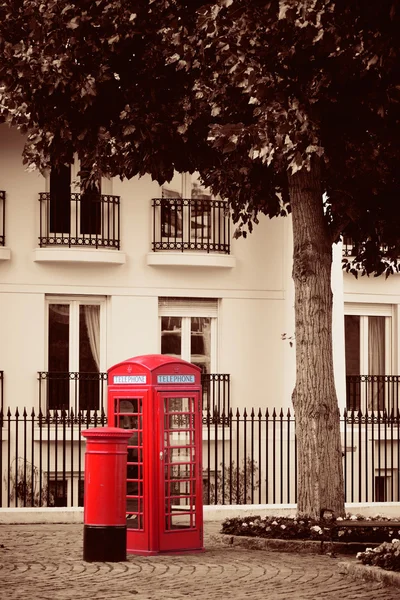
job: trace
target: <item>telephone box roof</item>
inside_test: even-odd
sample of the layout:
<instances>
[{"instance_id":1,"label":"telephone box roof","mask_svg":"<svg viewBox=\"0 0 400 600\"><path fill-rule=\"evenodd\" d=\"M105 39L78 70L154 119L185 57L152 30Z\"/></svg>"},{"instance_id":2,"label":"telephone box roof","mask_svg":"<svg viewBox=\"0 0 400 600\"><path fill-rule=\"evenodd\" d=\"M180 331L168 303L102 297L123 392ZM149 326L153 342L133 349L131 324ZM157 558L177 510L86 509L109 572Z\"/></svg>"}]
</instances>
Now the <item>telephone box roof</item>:
<instances>
[{"instance_id":1,"label":"telephone box roof","mask_svg":"<svg viewBox=\"0 0 400 600\"><path fill-rule=\"evenodd\" d=\"M188 366L199 371L200 371L200 368L184 360L166 355L156 354L150 354L146 355L143 355L130 358L120 362L113 366L108 369L108 373L123 365L132 364L142 365L141 366L149 370L150 372L164 365L174 364L178 364Z\"/></svg>"}]
</instances>

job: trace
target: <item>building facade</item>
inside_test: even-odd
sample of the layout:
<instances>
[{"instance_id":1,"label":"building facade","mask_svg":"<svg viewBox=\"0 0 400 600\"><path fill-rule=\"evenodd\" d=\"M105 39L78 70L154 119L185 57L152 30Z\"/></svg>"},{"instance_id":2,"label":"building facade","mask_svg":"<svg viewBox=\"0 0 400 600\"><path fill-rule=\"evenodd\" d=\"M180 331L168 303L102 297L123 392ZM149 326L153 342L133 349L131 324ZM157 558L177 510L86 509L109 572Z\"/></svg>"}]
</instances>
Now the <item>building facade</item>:
<instances>
[{"instance_id":1,"label":"building facade","mask_svg":"<svg viewBox=\"0 0 400 600\"><path fill-rule=\"evenodd\" d=\"M176 356L197 364L203 373L203 409L226 414L251 409L287 411L291 406L295 367L291 224L289 218L268 220L265 216L247 239L232 237L235 229L225 203L202 188L196 175L176 174L173 180L161 187L148 177L126 181L103 179L97 187L81 190L78 171L86 165L78 157L73 166L44 174L26 171L21 159L23 139L19 132L0 126L0 384L3 415L24 410L46 414L67 411L92 413L106 408L106 371L114 364L137 355L160 353ZM342 247L335 246L332 280L334 295L334 364L340 411L397 411L398 403L400 285L398 277L357 279L341 272ZM390 462L390 481L378 465L365 483L381 498L388 484L398 490L398 441ZM347 443L344 433L344 452L354 461L359 461L360 444ZM63 482L70 485L77 469L65 458ZM50 463L58 442L49 426L46 439ZM56 469L48 464L46 477L51 480ZM285 434L285 444L294 440L294 432ZM2 444L14 444L4 432ZM80 493L78 489L69 496L68 504Z\"/></svg>"}]
</instances>

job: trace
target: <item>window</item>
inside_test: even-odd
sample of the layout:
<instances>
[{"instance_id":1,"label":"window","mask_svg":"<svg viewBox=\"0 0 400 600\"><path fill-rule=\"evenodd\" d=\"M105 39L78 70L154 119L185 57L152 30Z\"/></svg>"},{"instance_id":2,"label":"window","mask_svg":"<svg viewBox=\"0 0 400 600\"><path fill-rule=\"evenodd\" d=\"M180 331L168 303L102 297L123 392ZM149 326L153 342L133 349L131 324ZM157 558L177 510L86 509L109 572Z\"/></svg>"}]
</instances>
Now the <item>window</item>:
<instances>
[{"instance_id":1,"label":"window","mask_svg":"<svg viewBox=\"0 0 400 600\"><path fill-rule=\"evenodd\" d=\"M164 203L162 206L161 218L162 226L162 236L180 238L183 234L184 223L188 223L189 237L192 241L211 239L211 201L216 199L208 189L201 185L198 173L190 174L185 173L183 174L175 173L173 179L162 187L162 199L175 199L175 202Z\"/></svg>"},{"instance_id":2,"label":"window","mask_svg":"<svg viewBox=\"0 0 400 600\"><path fill-rule=\"evenodd\" d=\"M84 160L81 160L80 165L65 165L53 168L50 173L50 232L55 233L70 234L72 225L73 235L84 234L100 234L101 230L101 188L100 181L98 185L93 184L85 189L81 189L79 194L72 193L71 184L71 171L75 172L89 170L90 166L86 164Z\"/></svg>"},{"instance_id":3,"label":"window","mask_svg":"<svg viewBox=\"0 0 400 600\"><path fill-rule=\"evenodd\" d=\"M198 366L204 374L216 373L216 346L218 301L214 299L176 298L160 298L159 303L160 328L161 332L161 353L180 358Z\"/></svg>"},{"instance_id":4,"label":"window","mask_svg":"<svg viewBox=\"0 0 400 600\"><path fill-rule=\"evenodd\" d=\"M345 315L345 355L347 390L347 408L353 410L380 410L389 408L388 400L393 396L392 382L388 381L387 375L391 373L391 327L392 319L390 306L386 307L358 307L358 311L371 314L355 314L356 307L347 307L346 311L350 313Z\"/></svg>"},{"instance_id":5,"label":"window","mask_svg":"<svg viewBox=\"0 0 400 600\"><path fill-rule=\"evenodd\" d=\"M213 196L211 191L201 185L198 174L191 175L187 174L176 174L170 182L162 187L162 198L153 198L153 251L177 250L182 251L200 251L230 254L230 217L226 202Z\"/></svg>"},{"instance_id":6,"label":"window","mask_svg":"<svg viewBox=\"0 0 400 600\"><path fill-rule=\"evenodd\" d=\"M48 326L47 347L47 407L50 411L55 409L94 410L101 408L102 400L104 375L101 371L102 361L104 361L104 343L102 337L104 329L102 322L104 318L104 302L100 299L70 299L60 297L48 299L47 304Z\"/></svg>"}]
</instances>

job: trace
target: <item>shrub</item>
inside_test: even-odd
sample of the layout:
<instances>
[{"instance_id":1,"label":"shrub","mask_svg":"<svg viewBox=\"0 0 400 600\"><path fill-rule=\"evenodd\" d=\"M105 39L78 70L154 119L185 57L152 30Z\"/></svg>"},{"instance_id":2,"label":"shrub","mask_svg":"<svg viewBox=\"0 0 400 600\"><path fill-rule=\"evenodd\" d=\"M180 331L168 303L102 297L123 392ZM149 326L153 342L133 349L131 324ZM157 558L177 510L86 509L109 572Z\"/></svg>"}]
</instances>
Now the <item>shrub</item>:
<instances>
[{"instance_id":1,"label":"shrub","mask_svg":"<svg viewBox=\"0 0 400 600\"><path fill-rule=\"evenodd\" d=\"M357 555L357 559L361 561L363 565L377 566L385 570L400 571L400 539L393 539L391 543L385 542L379 546L373 549L369 548L364 552L359 552Z\"/></svg>"},{"instance_id":2,"label":"shrub","mask_svg":"<svg viewBox=\"0 0 400 600\"><path fill-rule=\"evenodd\" d=\"M245 462L244 458L241 464L238 468L233 460L229 466L224 467L223 463L220 464L221 470L218 471L215 482L209 484L208 488L204 486L203 493L203 503L207 505L209 501L212 504L247 504L251 503L259 486L258 475L258 467L256 462L248 457Z\"/></svg>"},{"instance_id":3,"label":"shrub","mask_svg":"<svg viewBox=\"0 0 400 600\"><path fill-rule=\"evenodd\" d=\"M317 521L311 519L291 517L264 517L256 516L240 518L233 518L225 520L222 525L222 533L233 535L257 537L276 539L294 539L327 541L379 543L391 540L400 536L400 519L398 528L389 527L374 527L374 519L353 515L347 515L345 520L354 521L365 521L365 526L352 528L348 521L342 528L340 524L343 519L321 520ZM380 523L388 519L377 517ZM397 520L389 519L393 522Z\"/></svg>"}]
</instances>

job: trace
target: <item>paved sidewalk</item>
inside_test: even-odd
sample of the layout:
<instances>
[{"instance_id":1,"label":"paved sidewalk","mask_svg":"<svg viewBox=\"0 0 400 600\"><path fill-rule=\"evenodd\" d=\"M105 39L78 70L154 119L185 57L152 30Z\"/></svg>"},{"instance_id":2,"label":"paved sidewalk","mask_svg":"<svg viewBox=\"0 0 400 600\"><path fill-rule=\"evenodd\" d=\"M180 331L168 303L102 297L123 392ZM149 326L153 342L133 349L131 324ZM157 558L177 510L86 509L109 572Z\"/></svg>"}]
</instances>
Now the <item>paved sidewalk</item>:
<instances>
[{"instance_id":1,"label":"paved sidewalk","mask_svg":"<svg viewBox=\"0 0 400 600\"><path fill-rule=\"evenodd\" d=\"M400 591L374 582L359 582L339 573L338 559L316 555L269 552L226 546L218 537L219 523L205 522L205 553L188 555L143 557L130 555L127 562L115 563L87 563L82 560L83 525L62 525L47 524L25 525L0 525L0 570L0 598L10 600L187 600L195 599L208 600L314 600L398 600Z\"/></svg>"}]
</instances>

